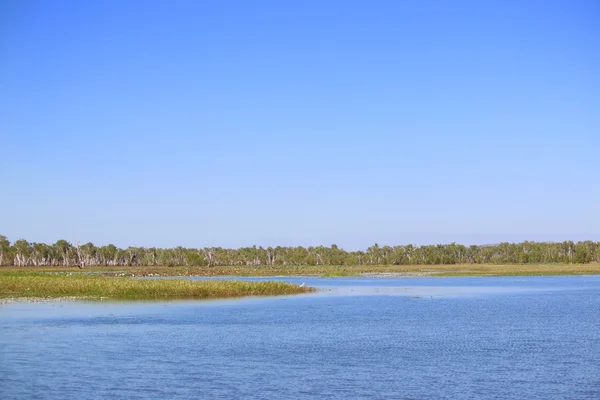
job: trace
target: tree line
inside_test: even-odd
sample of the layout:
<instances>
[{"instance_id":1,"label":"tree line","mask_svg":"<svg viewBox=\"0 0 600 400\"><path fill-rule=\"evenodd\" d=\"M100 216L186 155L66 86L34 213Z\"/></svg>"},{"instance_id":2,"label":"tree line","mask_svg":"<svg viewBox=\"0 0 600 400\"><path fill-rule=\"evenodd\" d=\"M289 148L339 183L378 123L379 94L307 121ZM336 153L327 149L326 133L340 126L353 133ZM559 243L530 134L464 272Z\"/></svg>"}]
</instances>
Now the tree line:
<instances>
[{"instance_id":1,"label":"tree line","mask_svg":"<svg viewBox=\"0 0 600 400\"><path fill-rule=\"evenodd\" d=\"M122 249L113 245L99 246L89 243L81 245L59 240L53 244L36 243L20 239L12 243L4 236L0 235L0 266L78 266L82 268L89 266L252 266L353 265L399 265L480 264L575 263L600 262L600 242L587 241L541 242L503 243L493 245L467 246L459 244L380 246L376 243L363 251L346 251L336 245L303 247L247 247L236 249L216 247L194 248L164 248L130 247Z\"/></svg>"}]
</instances>

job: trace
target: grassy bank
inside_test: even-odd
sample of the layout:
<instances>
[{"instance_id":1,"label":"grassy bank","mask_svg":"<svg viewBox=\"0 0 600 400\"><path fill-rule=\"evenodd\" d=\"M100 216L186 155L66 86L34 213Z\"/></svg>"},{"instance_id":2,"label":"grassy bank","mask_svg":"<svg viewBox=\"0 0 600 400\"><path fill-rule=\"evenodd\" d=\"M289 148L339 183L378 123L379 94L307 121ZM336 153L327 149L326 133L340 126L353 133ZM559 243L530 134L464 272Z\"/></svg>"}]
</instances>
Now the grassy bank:
<instances>
[{"instance_id":1,"label":"grassy bank","mask_svg":"<svg viewBox=\"0 0 600 400\"><path fill-rule=\"evenodd\" d=\"M359 277L362 275L359 273L357 273L349 271L342 269L337 269L339 270L334 270L328 271L320 275L321 278L326 278L345 277Z\"/></svg>"},{"instance_id":2,"label":"grassy bank","mask_svg":"<svg viewBox=\"0 0 600 400\"><path fill-rule=\"evenodd\" d=\"M1 272L0 277L0 298L22 298L26 297L47 298L75 297L80 298L99 298L121 300L186 299L203 299L254 296L286 295L310 292L314 289L283 282L208 281L194 281L179 279L159 280L143 280L126 277L111 277L96 275L70 274L57 274L22 272Z\"/></svg>"},{"instance_id":3,"label":"grassy bank","mask_svg":"<svg viewBox=\"0 0 600 400\"><path fill-rule=\"evenodd\" d=\"M411 276L497 276L564 275L600 274L600 263L591 263L587 264L463 264L441 265L415 265L347 266L230 266L208 267L147 267L143 266L119 267L89 267L82 270L76 267L1 267L0 272L5 271L56 272L60 271L111 276L255 276L290 276L307 275L329 277L338 277L359 276L363 274L401 274Z\"/></svg>"}]
</instances>

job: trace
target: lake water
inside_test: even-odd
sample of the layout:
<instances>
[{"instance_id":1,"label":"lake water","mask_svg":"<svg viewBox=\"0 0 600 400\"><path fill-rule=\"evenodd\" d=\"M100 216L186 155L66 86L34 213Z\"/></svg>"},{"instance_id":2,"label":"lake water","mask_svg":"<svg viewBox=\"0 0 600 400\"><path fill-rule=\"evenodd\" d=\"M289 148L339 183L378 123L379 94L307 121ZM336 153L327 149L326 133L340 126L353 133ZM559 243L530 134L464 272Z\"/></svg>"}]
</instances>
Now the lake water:
<instances>
[{"instance_id":1,"label":"lake water","mask_svg":"<svg viewBox=\"0 0 600 400\"><path fill-rule=\"evenodd\" d=\"M600 399L600 276L572 277L518 277L375 279L353 278L276 278L318 287L319 293L295 296L211 301L138 302L94 302L15 303L0 305L0 399L368 399Z\"/></svg>"}]
</instances>

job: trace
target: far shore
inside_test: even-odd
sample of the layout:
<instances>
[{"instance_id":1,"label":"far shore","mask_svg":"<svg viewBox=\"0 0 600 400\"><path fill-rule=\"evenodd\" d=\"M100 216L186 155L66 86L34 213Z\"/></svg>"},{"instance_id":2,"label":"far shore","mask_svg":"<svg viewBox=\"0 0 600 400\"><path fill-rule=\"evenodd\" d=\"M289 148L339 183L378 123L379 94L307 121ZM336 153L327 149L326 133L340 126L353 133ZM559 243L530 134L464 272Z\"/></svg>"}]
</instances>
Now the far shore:
<instances>
[{"instance_id":1,"label":"far shore","mask_svg":"<svg viewBox=\"0 0 600 400\"><path fill-rule=\"evenodd\" d=\"M471 276L517 276L570 275L595 275L600 274L600 263L574 264L556 263L558 264L465 264L431 265L329 266L210 266L92 266L81 269L76 266L66 267L37 267L33 266L21 267L0 267L0 274L7 272L42 272L127 277L203 276L209 277L228 276L296 276L345 277L364 277L373 278Z\"/></svg>"}]
</instances>

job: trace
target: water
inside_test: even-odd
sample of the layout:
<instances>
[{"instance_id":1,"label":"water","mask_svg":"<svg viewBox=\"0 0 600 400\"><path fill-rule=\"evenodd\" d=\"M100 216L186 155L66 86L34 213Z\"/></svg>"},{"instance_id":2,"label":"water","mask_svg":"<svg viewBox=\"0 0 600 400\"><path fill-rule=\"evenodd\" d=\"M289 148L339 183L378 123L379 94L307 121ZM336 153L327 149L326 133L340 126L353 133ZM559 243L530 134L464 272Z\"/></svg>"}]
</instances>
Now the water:
<instances>
[{"instance_id":1,"label":"water","mask_svg":"<svg viewBox=\"0 0 600 400\"><path fill-rule=\"evenodd\" d=\"M317 294L283 297L209 301L95 303L75 302L1 304L0 308L0 399L110 398L115 399L351 399L525 399L600 399L600 276L580 277L357 279L279 278L322 288Z\"/></svg>"}]
</instances>

